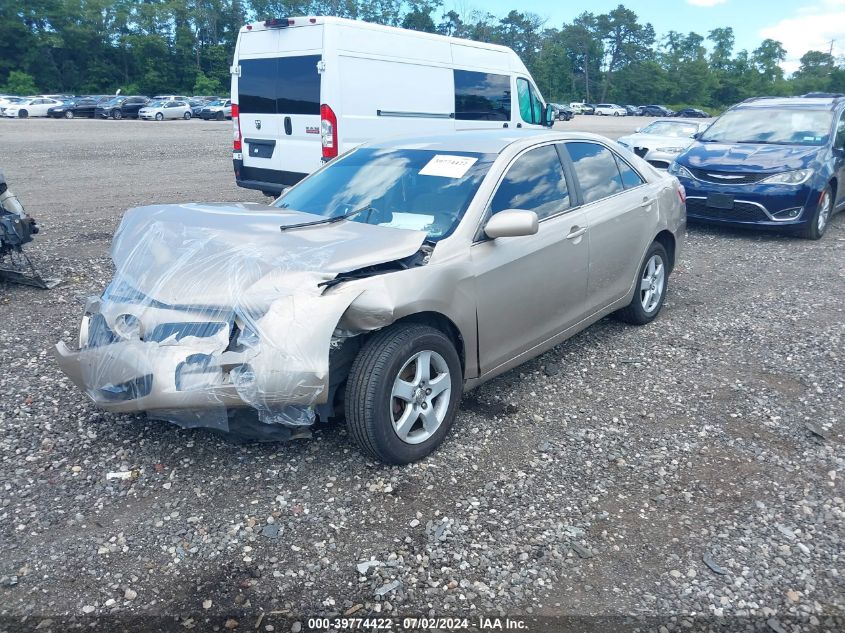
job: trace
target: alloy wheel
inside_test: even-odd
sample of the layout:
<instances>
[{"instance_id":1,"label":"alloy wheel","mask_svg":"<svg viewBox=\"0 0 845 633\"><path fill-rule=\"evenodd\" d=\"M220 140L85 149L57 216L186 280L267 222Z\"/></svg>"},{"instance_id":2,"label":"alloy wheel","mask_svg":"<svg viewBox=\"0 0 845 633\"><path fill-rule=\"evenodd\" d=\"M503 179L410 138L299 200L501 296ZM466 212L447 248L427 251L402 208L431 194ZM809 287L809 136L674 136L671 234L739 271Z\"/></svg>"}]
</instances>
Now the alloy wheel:
<instances>
[{"instance_id":1,"label":"alloy wheel","mask_svg":"<svg viewBox=\"0 0 845 633\"><path fill-rule=\"evenodd\" d=\"M830 218L831 206L831 196L829 190L825 190L822 195L822 198L819 204L819 211L817 217L817 230L819 234L823 233Z\"/></svg>"},{"instance_id":2,"label":"alloy wheel","mask_svg":"<svg viewBox=\"0 0 845 633\"><path fill-rule=\"evenodd\" d=\"M413 355L402 367L395 378L390 400L391 420L398 439L409 444L418 444L426 441L436 432L443 422L448 412L451 394L452 382L447 362L439 353L429 350L423 350Z\"/></svg>"},{"instance_id":3,"label":"alloy wheel","mask_svg":"<svg viewBox=\"0 0 845 633\"><path fill-rule=\"evenodd\" d=\"M647 313L651 313L659 306L665 287L665 266L662 258L658 253L651 256L643 270L640 287L640 299L643 310Z\"/></svg>"}]
</instances>

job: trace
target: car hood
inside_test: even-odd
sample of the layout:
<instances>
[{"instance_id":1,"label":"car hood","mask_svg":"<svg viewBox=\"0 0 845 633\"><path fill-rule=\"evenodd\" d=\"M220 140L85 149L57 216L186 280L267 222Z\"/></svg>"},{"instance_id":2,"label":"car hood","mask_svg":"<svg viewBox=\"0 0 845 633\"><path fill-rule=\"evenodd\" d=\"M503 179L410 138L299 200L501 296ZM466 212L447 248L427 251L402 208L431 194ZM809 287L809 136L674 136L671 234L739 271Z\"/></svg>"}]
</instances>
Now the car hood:
<instances>
[{"instance_id":1,"label":"car hood","mask_svg":"<svg viewBox=\"0 0 845 633\"><path fill-rule=\"evenodd\" d=\"M636 146L652 148L661 147L685 147L693 143L693 138L684 138L673 136L664 136L652 134L634 134L622 137L617 140L631 146Z\"/></svg>"},{"instance_id":2,"label":"car hood","mask_svg":"<svg viewBox=\"0 0 845 633\"><path fill-rule=\"evenodd\" d=\"M192 203L141 207L127 211L113 240L111 255L117 270L115 284L125 285L149 299L168 305L198 305L231 306L246 303L254 305L268 302L280 295L319 292L318 286L339 274L409 257L419 250L427 236L426 232L391 228L349 221L281 231L279 227L325 219L320 216L253 203L221 204Z\"/></svg>"},{"instance_id":3,"label":"car hood","mask_svg":"<svg viewBox=\"0 0 845 633\"><path fill-rule=\"evenodd\" d=\"M775 145L746 143L736 144L705 142L699 141L690 146L680 158L679 162L686 166L701 169L755 173L777 172L805 168L811 165L822 148L793 145Z\"/></svg>"}]
</instances>

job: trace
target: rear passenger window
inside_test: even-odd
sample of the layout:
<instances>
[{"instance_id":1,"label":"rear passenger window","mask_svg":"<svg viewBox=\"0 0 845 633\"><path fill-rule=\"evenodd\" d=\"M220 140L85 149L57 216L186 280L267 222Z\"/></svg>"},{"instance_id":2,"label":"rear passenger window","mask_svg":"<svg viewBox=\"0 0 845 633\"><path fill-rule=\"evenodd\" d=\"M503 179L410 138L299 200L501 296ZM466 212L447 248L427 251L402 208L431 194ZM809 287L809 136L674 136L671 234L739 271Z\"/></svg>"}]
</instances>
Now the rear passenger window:
<instances>
[{"instance_id":1,"label":"rear passenger window","mask_svg":"<svg viewBox=\"0 0 845 633\"><path fill-rule=\"evenodd\" d=\"M276 58L240 60L241 74L238 80L239 108L241 112L259 114L305 114L320 115L320 76L317 69L317 64L322 58L318 55Z\"/></svg>"},{"instance_id":2,"label":"rear passenger window","mask_svg":"<svg viewBox=\"0 0 845 633\"><path fill-rule=\"evenodd\" d=\"M629 164L617 155L614 155L617 162L617 165L622 178L623 184L626 190L640 185L644 183L643 179L639 175Z\"/></svg>"},{"instance_id":3,"label":"rear passenger window","mask_svg":"<svg viewBox=\"0 0 845 633\"><path fill-rule=\"evenodd\" d=\"M458 70L454 70L455 98L455 119L460 120L483 120L506 121L510 119L511 103L510 76L504 75Z\"/></svg>"},{"instance_id":4,"label":"rear passenger window","mask_svg":"<svg viewBox=\"0 0 845 633\"><path fill-rule=\"evenodd\" d=\"M553 145L547 145L527 152L521 156L510 166L491 202L491 213L495 214L506 209L516 209L534 211L541 220L569 208L570 201L565 177L558 154Z\"/></svg>"},{"instance_id":5,"label":"rear passenger window","mask_svg":"<svg viewBox=\"0 0 845 633\"><path fill-rule=\"evenodd\" d=\"M610 150L596 143L584 142L572 142L564 144L573 162L575 174L580 185L584 204L596 201L624 190L622 179L614 157Z\"/></svg>"}]
</instances>

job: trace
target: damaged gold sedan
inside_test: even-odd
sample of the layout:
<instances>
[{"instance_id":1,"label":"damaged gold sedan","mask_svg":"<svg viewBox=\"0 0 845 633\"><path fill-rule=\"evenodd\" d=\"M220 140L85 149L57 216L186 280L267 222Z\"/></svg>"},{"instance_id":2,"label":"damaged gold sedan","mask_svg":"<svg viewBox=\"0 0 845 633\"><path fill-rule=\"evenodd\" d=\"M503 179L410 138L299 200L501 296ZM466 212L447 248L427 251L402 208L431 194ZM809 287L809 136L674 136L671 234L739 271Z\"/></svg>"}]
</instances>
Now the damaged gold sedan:
<instances>
[{"instance_id":1,"label":"damaged gold sedan","mask_svg":"<svg viewBox=\"0 0 845 633\"><path fill-rule=\"evenodd\" d=\"M61 342L55 348L60 366L98 406L113 412L140 412L188 427L201 426L233 431L246 424L296 435L318 420L342 415L364 452L387 463L407 463L424 457L440 444L455 419L462 393L539 354L612 312L636 325L652 321L663 305L669 275L681 249L686 220L682 186L600 136L503 130L371 143L336 159L288 191L273 204L192 204L148 206L127 211L112 243L115 277L100 297L88 301L76 350Z\"/></svg>"}]
</instances>

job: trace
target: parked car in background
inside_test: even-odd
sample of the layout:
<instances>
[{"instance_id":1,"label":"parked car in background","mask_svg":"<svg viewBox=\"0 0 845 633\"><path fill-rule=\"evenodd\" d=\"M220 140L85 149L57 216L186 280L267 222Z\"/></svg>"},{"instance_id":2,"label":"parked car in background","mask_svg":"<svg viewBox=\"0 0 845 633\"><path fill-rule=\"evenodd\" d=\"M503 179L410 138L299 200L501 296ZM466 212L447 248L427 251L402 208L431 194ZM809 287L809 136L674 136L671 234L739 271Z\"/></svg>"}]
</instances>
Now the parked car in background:
<instances>
[{"instance_id":1,"label":"parked car in background","mask_svg":"<svg viewBox=\"0 0 845 633\"><path fill-rule=\"evenodd\" d=\"M220 100L222 97L218 96L208 95L196 95L192 98L195 100L199 100L204 101L208 103L209 102Z\"/></svg>"},{"instance_id":2,"label":"parked car in background","mask_svg":"<svg viewBox=\"0 0 845 633\"><path fill-rule=\"evenodd\" d=\"M171 101L175 100L182 101L188 101L190 97L179 95L160 95L152 97L152 101Z\"/></svg>"},{"instance_id":3,"label":"parked car in background","mask_svg":"<svg viewBox=\"0 0 845 633\"><path fill-rule=\"evenodd\" d=\"M553 123L553 108L547 107L525 65L513 50L500 45L465 40L343 18L319 17L279 18L248 24L240 29L234 55L231 84L234 135L233 164L237 185L276 195L328 161L370 139L397 136L409 132L437 134L483 129L522 128L541 129Z\"/></svg>"},{"instance_id":4,"label":"parked car in background","mask_svg":"<svg viewBox=\"0 0 845 633\"><path fill-rule=\"evenodd\" d=\"M117 120L127 118L132 118L137 119L139 111L150 99L144 96L119 96L98 104L95 110L95 116L98 118L111 118Z\"/></svg>"},{"instance_id":5,"label":"parked car in background","mask_svg":"<svg viewBox=\"0 0 845 633\"><path fill-rule=\"evenodd\" d=\"M149 416L191 426L209 425L225 431L239 409L266 424L301 430L344 411L349 434L367 456L396 465L420 460L444 442L459 408L462 394L549 349L611 313L627 323L643 325L657 318L667 293L669 276L681 253L685 229L683 192L677 181L596 135L500 129L387 140L358 146L285 192L272 206L244 203L154 205L130 210L124 216L111 248L116 275L99 300L88 302L76 350L61 342L54 348L60 367L99 407L116 412L148 411Z\"/></svg>"},{"instance_id":6,"label":"parked car in background","mask_svg":"<svg viewBox=\"0 0 845 633\"><path fill-rule=\"evenodd\" d=\"M199 116L204 120L215 119L217 120L232 119L232 103L230 99L222 99L206 104L199 112Z\"/></svg>"},{"instance_id":7,"label":"parked car in background","mask_svg":"<svg viewBox=\"0 0 845 633\"><path fill-rule=\"evenodd\" d=\"M596 110L596 106L594 104L584 103L582 105L582 114L590 115L594 115Z\"/></svg>"},{"instance_id":8,"label":"parked car in background","mask_svg":"<svg viewBox=\"0 0 845 633\"><path fill-rule=\"evenodd\" d=\"M708 127L709 123L680 120L673 118L653 121L643 128L638 128L636 133L620 137L617 142L648 162L653 166L660 169L667 169L670 163L687 147L692 144L696 135L701 133Z\"/></svg>"},{"instance_id":9,"label":"parked car in background","mask_svg":"<svg viewBox=\"0 0 845 633\"><path fill-rule=\"evenodd\" d=\"M50 110L49 116L56 118L93 118L99 105L110 100L113 96L105 95L94 95L75 98L60 104Z\"/></svg>"},{"instance_id":10,"label":"parked car in background","mask_svg":"<svg viewBox=\"0 0 845 633\"><path fill-rule=\"evenodd\" d=\"M563 104L552 103L551 105L555 108L555 119L561 121L569 121L574 117L575 113L572 108Z\"/></svg>"},{"instance_id":11,"label":"parked car in background","mask_svg":"<svg viewBox=\"0 0 845 633\"><path fill-rule=\"evenodd\" d=\"M210 103L210 101L200 98L193 98L188 100L188 105L190 106L193 118L199 117L200 111Z\"/></svg>"},{"instance_id":12,"label":"parked car in background","mask_svg":"<svg viewBox=\"0 0 845 633\"><path fill-rule=\"evenodd\" d=\"M3 113L3 117L12 118L46 117L50 108L60 105L62 102L56 99L48 98L37 97L33 98L25 98L15 103L11 103L6 106Z\"/></svg>"},{"instance_id":13,"label":"parked car in background","mask_svg":"<svg viewBox=\"0 0 845 633\"><path fill-rule=\"evenodd\" d=\"M24 98L13 96L5 96L0 98L0 116L4 115L7 106L19 103L24 100Z\"/></svg>"},{"instance_id":14,"label":"parked car in background","mask_svg":"<svg viewBox=\"0 0 845 633\"><path fill-rule=\"evenodd\" d=\"M776 229L798 233L808 239L818 239L823 236L834 213L845 207L845 97L787 98L762 97L747 100L731 108L720 117L670 165L669 171L679 179L687 190L687 213L690 218L705 222Z\"/></svg>"},{"instance_id":15,"label":"parked car in background","mask_svg":"<svg viewBox=\"0 0 845 633\"><path fill-rule=\"evenodd\" d=\"M656 105L646 105L642 107L642 116L648 116L667 117L672 116L674 112L670 109L664 106Z\"/></svg>"},{"instance_id":16,"label":"parked car in background","mask_svg":"<svg viewBox=\"0 0 845 633\"><path fill-rule=\"evenodd\" d=\"M584 104L580 102L572 102L568 105L573 111L576 114L583 114L584 112Z\"/></svg>"},{"instance_id":17,"label":"parked car in background","mask_svg":"<svg viewBox=\"0 0 845 633\"><path fill-rule=\"evenodd\" d=\"M710 118L711 115L705 111L695 108L684 108L674 114L673 116L687 118Z\"/></svg>"},{"instance_id":18,"label":"parked car in background","mask_svg":"<svg viewBox=\"0 0 845 633\"><path fill-rule=\"evenodd\" d=\"M164 101L152 101L144 105L139 111L139 118L145 120L155 120L159 121L167 119L184 119L188 120L192 118L191 108L187 101L170 100Z\"/></svg>"},{"instance_id":19,"label":"parked car in background","mask_svg":"<svg viewBox=\"0 0 845 633\"><path fill-rule=\"evenodd\" d=\"M595 105L595 115L612 116L627 116L627 110L621 106L614 104L604 103Z\"/></svg>"},{"instance_id":20,"label":"parked car in background","mask_svg":"<svg viewBox=\"0 0 845 633\"><path fill-rule=\"evenodd\" d=\"M628 116L640 116L642 111L640 107L632 105L625 105L621 106L626 110Z\"/></svg>"}]
</instances>

